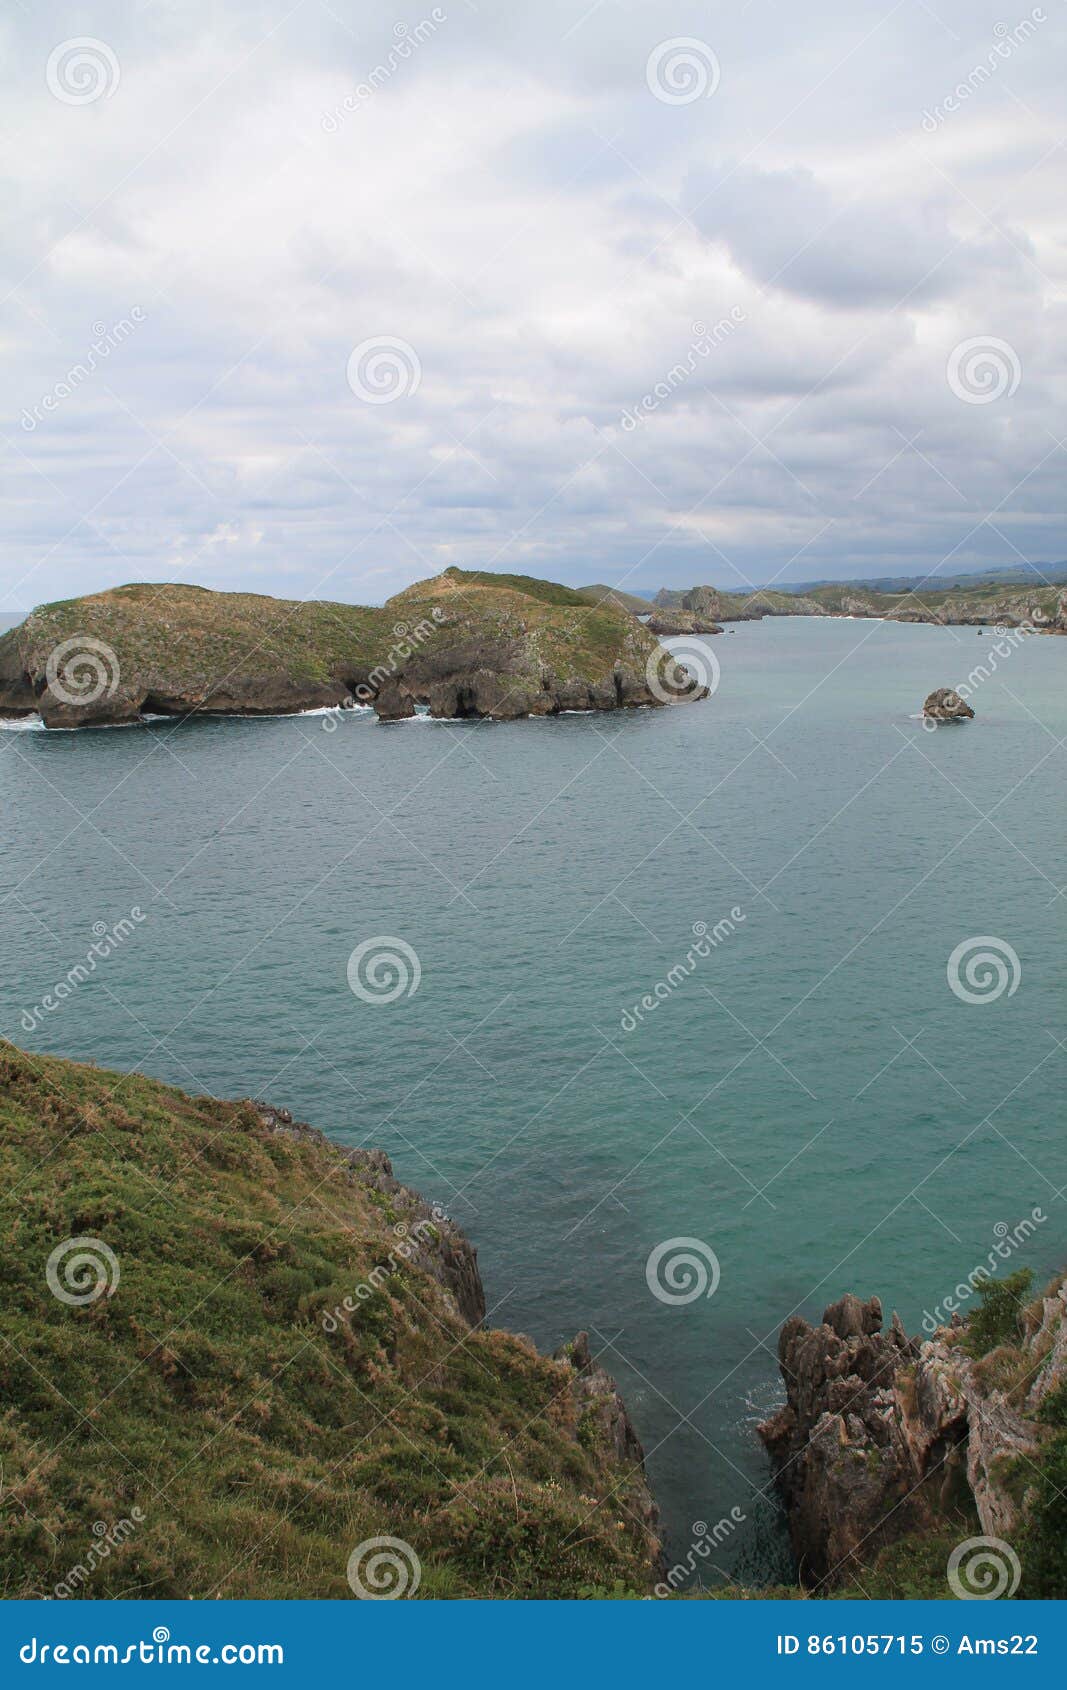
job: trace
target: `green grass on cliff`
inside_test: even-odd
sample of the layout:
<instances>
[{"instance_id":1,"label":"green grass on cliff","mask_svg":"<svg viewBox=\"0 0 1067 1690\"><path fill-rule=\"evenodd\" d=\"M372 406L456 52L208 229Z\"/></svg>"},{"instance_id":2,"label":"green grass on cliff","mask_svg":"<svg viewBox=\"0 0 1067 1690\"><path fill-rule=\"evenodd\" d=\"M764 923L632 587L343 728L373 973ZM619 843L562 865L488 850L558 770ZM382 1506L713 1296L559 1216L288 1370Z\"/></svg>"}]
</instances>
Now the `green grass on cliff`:
<instances>
[{"instance_id":1,"label":"green grass on cliff","mask_svg":"<svg viewBox=\"0 0 1067 1690\"><path fill-rule=\"evenodd\" d=\"M50 1595L118 1526L123 1539L75 1591L90 1596L348 1598L347 1557L369 1537L403 1538L422 1561L421 1596L569 1596L591 1586L648 1587L649 1545L618 1491L620 1470L598 1440L595 1417L577 1423L569 1366L540 1358L526 1341L499 1331L470 1331L436 1281L410 1261L397 1261L379 1291L360 1303L352 1293L397 1250L394 1204L328 1146L270 1133L251 1106L192 1097L154 1082L0 1047L0 1185L4 1234L0 1256L0 1586L5 1597ZM120 1264L109 1293L83 1305L66 1304L50 1291L46 1270L52 1251L71 1238L102 1240ZM321 1322L347 1295L356 1308L331 1335Z\"/></svg>"},{"instance_id":2,"label":"green grass on cliff","mask_svg":"<svg viewBox=\"0 0 1067 1690\"><path fill-rule=\"evenodd\" d=\"M371 663L388 648L393 619L385 610L318 601L294 601L247 593L218 593L194 586L171 584L136 584L38 607L22 625L0 638L0 646L18 647L26 667L33 670L35 656L42 671L49 652L63 640L86 634L106 642L118 655L123 672L143 676L151 685L172 690L218 685L234 674L290 675L294 680L321 679L349 664Z\"/></svg>"},{"instance_id":3,"label":"green grass on cliff","mask_svg":"<svg viewBox=\"0 0 1067 1690\"><path fill-rule=\"evenodd\" d=\"M467 623L474 639L512 641L523 650L520 662L532 673L543 664L562 678L577 674L598 681L608 676L616 659L640 671L658 643L625 607L612 601L592 604L575 589L527 576L463 570L452 567L436 578L418 583L387 602L387 611L403 610L406 616L428 616L434 606Z\"/></svg>"},{"instance_id":4,"label":"green grass on cliff","mask_svg":"<svg viewBox=\"0 0 1067 1690\"><path fill-rule=\"evenodd\" d=\"M584 607L588 602L578 590L530 576L484 571L466 571L453 566L444 574L459 586L481 587L496 591L513 591L547 604L559 606Z\"/></svg>"}]
</instances>

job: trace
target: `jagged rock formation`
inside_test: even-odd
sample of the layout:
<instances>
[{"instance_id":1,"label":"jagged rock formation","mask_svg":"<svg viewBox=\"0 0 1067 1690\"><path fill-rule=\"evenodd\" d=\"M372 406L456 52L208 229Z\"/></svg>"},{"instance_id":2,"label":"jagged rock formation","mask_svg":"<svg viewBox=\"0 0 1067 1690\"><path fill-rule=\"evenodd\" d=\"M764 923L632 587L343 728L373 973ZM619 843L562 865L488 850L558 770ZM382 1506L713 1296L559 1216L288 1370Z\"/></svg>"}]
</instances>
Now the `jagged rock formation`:
<instances>
[{"instance_id":1,"label":"jagged rock formation","mask_svg":"<svg viewBox=\"0 0 1067 1690\"><path fill-rule=\"evenodd\" d=\"M912 1532L930 1528L954 1506L974 1507L986 1535L1010 1540L1024 1525L1036 1457L1048 1432L1038 1417L1047 1398L1067 1381L1067 1282L1065 1278L1024 1311L1021 1339L975 1359L964 1345L967 1326L957 1317L925 1342L907 1336L897 1314L884 1332L881 1302L848 1296L826 1309L818 1328L794 1315L779 1333L779 1360L787 1395L786 1404L759 1428L786 1508L801 1581L816 1590L842 1581L884 1546Z\"/></svg>"},{"instance_id":2,"label":"jagged rock formation","mask_svg":"<svg viewBox=\"0 0 1067 1690\"><path fill-rule=\"evenodd\" d=\"M637 1515L651 1539L656 1536L659 1522L658 1508L644 1478L644 1449L614 1379L592 1356L587 1332L581 1330L572 1341L555 1352L555 1359L572 1367L577 1375L571 1390L583 1418L591 1421L604 1445L613 1449L621 1471L640 1474L640 1481L631 1488L629 1506Z\"/></svg>"},{"instance_id":3,"label":"jagged rock formation","mask_svg":"<svg viewBox=\"0 0 1067 1690\"><path fill-rule=\"evenodd\" d=\"M766 616L793 615L824 615L828 612L813 598L767 589L759 589L747 594L728 593L709 586L699 586L685 591L662 589L653 601L656 611L687 612L720 623L762 619Z\"/></svg>"},{"instance_id":4,"label":"jagged rock formation","mask_svg":"<svg viewBox=\"0 0 1067 1690\"><path fill-rule=\"evenodd\" d=\"M933 690L924 701L922 715L928 719L947 722L957 722L974 718L975 712L953 688L944 687Z\"/></svg>"},{"instance_id":5,"label":"jagged rock formation","mask_svg":"<svg viewBox=\"0 0 1067 1690\"><path fill-rule=\"evenodd\" d=\"M722 626L710 618L690 611L680 610L656 610L648 620L646 625L650 633L660 637L680 636L688 634L714 635L723 633Z\"/></svg>"},{"instance_id":6,"label":"jagged rock formation","mask_svg":"<svg viewBox=\"0 0 1067 1690\"><path fill-rule=\"evenodd\" d=\"M909 1340L895 1316L889 1332L882 1333L882 1309L877 1297L866 1303L850 1295L826 1309L818 1329L796 1315L785 1323L779 1337L779 1360L787 1391L787 1404L760 1428L787 1511L801 1579L810 1584L834 1575L877 1530L901 1532L914 1522L899 1515L910 1485L912 1467L906 1435L893 1407L896 1379L903 1365L918 1358L918 1345Z\"/></svg>"}]
</instances>

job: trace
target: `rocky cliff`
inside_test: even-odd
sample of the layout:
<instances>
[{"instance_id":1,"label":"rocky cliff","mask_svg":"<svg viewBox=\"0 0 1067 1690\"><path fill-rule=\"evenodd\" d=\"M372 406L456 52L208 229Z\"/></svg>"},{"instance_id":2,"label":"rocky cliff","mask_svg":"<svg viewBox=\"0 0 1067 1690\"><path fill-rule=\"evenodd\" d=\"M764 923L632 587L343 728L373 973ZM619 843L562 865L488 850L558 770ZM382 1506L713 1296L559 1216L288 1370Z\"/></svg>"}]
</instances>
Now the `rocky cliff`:
<instances>
[{"instance_id":1,"label":"rocky cliff","mask_svg":"<svg viewBox=\"0 0 1067 1690\"><path fill-rule=\"evenodd\" d=\"M880 1301L849 1296L827 1308L818 1327L794 1315L781 1329L778 1354L788 1400L760 1429L786 1509L801 1581L819 1595L844 1582L863 1584L880 1551L902 1539L912 1545L947 1528L959 1539L973 1529L1005 1546L1004 1566L1021 1562L1022 1594L1063 1594L1061 1573L1049 1570L1049 1539L1062 1542L1065 1519L1058 1469L1067 1443L1062 1434L1067 1393L1067 1277L1056 1280L1038 1299L1027 1301L1028 1275L1021 1273L991 1287L981 1313L936 1329L926 1341L907 1336L896 1314L885 1331Z\"/></svg>"},{"instance_id":2,"label":"rocky cliff","mask_svg":"<svg viewBox=\"0 0 1067 1690\"><path fill-rule=\"evenodd\" d=\"M757 620L766 616L831 614L816 599L763 588L746 594L726 592L709 586L698 586L684 591L663 589L655 596L654 605L657 611L672 613L686 613L718 623Z\"/></svg>"},{"instance_id":3,"label":"rocky cliff","mask_svg":"<svg viewBox=\"0 0 1067 1690\"><path fill-rule=\"evenodd\" d=\"M4 1475L0 1575L10 1596L350 1598L371 1575L359 1559L383 1539L398 1545L396 1574L422 1597L573 1597L599 1588L649 1592L659 1560L656 1512L644 1475L641 1445L611 1378L597 1363L583 1334L550 1359L525 1338L491 1327L475 1249L449 1214L398 1182L381 1151L344 1148L268 1104L196 1098L146 1079L24 1053L0 1042L0 1175L20 1200L10 1208L0 1287L0 1466Z\"/></svg>"},{"instance_id":4,"label":"rocky cliff","mask_svg":"<svg viewBox=\"0 0 1067 1690\"><path fill-rule=\"evenodd\" d=\"M275 714L315 708L373 707L383 721L408 717L423 706L432 716L510 718L572 710L609 710L669 702L670 656L627 608L610 597L592 604L571 589L530 578L450 569L375 608L210 591L188 586L134 585L42 607L0 638L0 715L38 714L54 728L133 722L145 714Z\"/></svg>"}]
</instances>

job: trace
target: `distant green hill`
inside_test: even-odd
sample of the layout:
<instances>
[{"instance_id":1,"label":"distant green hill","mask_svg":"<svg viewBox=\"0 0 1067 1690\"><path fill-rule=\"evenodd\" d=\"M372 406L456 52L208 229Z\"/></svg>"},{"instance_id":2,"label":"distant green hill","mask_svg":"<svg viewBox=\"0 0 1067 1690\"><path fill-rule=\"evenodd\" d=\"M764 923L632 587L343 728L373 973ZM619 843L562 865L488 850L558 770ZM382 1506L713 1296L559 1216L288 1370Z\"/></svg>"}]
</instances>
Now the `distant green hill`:
<instances>
[{"instance_id":1,"label":"distant green hill","mask_svg":"<svg viewBox=\"0 0 1067 1690\"><path fill-rule=\"evenodd\" d=\"M621 604L635 615L648 615L652 608L652 600L622 589L601 584L596 584L575 589L586 602L599 604L606 599L612 599Z\"/></svg>"},{"instance_id":2,"label":"distant green hill","mask_svg":"<svg viewBox=\"0 0 1067 1690\"><path fill-rule=\"evenodd\" d=\"M656 595L655 606L667 609L689 611L721 622L759 619L765 616L817 615L867 617L951 625L1003 624L1011 627L1031 622L1036 628L1053 633L1067 633L1067 590L1061 586L1038 583L1022 588L982 580L966 589L935 587L914 592L880 593L861 583L844 583L813 587L806 593L764 588L743 595L707 585L686 589L663 589Z\"/></svg>"}]
</instances>

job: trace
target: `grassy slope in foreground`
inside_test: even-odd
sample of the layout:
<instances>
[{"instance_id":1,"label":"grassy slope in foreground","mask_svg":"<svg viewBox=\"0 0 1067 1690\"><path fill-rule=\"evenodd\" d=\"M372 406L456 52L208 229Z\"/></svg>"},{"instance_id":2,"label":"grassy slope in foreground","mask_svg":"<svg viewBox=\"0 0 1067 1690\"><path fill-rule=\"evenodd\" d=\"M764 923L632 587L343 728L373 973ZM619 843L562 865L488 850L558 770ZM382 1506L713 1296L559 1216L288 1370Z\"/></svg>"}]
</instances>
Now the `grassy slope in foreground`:
<instances>
[{"instance_id":1,"label":"grassy slope in foreground","mask_svg":"<svg viewBox=\"0 0 1067 1690\"><path fill-rule=\"evenodd\" d=\"M527 1339L468 1325L453 1294L456 1263L477 1281L472 1251L449 1221L417 1231L415 1197L312 1132L273 1131L253 1106L192 1097L137 1075L124 1076L20 1051L0 1043L0 1177L8 1199L0 1271L0 1459L4 1482L0 1563L5 1597L51 1594L99 1543L94 1524L146 1518L72 1593L92 1597L348 1597L347 1557L364 1539L389 1534L410 1543L423 1564L421 1596L573 1596L589 1586L649 1588L652 1540L636 1516L649 1507L639 1463L619 1458L616 1400L565 1362L541 1358ZM120 1264L118 1287L81 1307L50 1293L45 1266L58 1244L75 1237L104 1240ZM393 1258L379 1290L359 1301L356 1289ZM410 1260L397 1256L403 1237L423 1240ZM347 1296L355 1310L322 1326Z\"/></svg>"},{"instance_id":2,"label":"grassy slope in foreground","mask_svg":"<svg viewBox=\"0 0 1067 1690\"><path fill-rule=\"evenodd\" d=\"M372 702L384 718L411 715L419 702L440 716L547 714L562 708L605 708L657 702L646 685L645 666L662 648L621 605L591 606L573 590L527 577L449 570L435 579L418 583L379 608L211 591L199 587L136 585L38 607L21 626L0 637L0 713L38 710L51 727L135 719L142 711L181 714L196 711L267 713L340 704L354 696ZM55 680L48 668L67 641L72 654L90 654L79 675L73 655Z\"/></svg>"}]
</instances>

